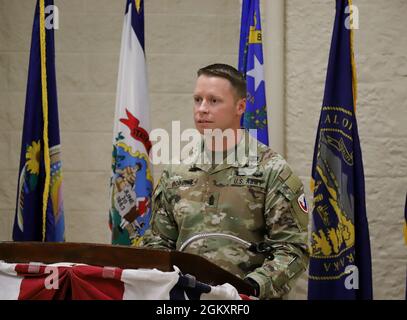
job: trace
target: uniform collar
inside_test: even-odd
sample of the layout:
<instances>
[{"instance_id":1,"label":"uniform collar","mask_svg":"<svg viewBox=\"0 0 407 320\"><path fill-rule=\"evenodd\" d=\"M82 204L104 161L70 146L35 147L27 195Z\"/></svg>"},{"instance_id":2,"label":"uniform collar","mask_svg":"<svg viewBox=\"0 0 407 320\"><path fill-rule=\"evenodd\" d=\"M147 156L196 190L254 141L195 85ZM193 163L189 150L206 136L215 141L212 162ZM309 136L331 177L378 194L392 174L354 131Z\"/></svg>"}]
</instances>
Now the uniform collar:
<instances>
[{"instance_id":1,"label":"uniform collar","mask_svg":"<svg viewBox=\"0 0 407 320\"><path fill-rule=\"evenodd\" d=\"M211 174L233 167L237 168L246 167L252 162L257 160L257 141L251 136L247 130L244 130L244 134L243 136L235 148L235 152L230 152L220 165L219 163L215 168L213 168L210 160L205 150L205 146L203 137L201 135L201 140L194 150L194 153L192 157L192 163L190 167L192 170L197 168L202 170Z\"/></svg>"}]
</instances>

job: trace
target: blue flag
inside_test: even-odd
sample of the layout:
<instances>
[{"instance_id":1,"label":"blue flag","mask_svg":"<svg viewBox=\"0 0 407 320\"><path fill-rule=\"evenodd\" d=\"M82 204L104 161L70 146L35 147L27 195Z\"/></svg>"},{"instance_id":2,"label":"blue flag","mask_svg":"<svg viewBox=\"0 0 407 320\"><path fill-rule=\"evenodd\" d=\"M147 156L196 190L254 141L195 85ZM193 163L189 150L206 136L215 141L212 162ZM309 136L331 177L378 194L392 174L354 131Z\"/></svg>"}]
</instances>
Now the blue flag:
<instances>
[{"instance_id":1,"label":"blue flag","mask_svg":"<svg viewBox=\"0 0 407 320\"><path fill-rule=\"evenodd\" d=\"M13 241L64 241L64 220L62 194L62 183L59 128L57 102L55 63L54 32L51 23L53 19L53 12L52 8L53 0L38 0L36 6L33 27L28 76L24 121L21 150L15 218L13 232ZM51 15L45 16L45 7L51 8Z\"/></svg>"},{"instance_id":2,"label":"blue flag","mask_svg":"<svg viewBox=\"0 0 407 320\"><path fill-rule=\"evenodd\" d=\"M404 218L405 218L404 223L404 238L406 246L407 244L407 193L406 195L406 201L405 205Z\"/></svg>"},{"instance_id":3,"label":"blue flag","mask_svg":"<svg viewBox=\"0 0 407 320\"><path fill-rule=\"evenodd\" d=\"M308 299L372 299L371 252L365 202L364 173L355 112L356 100L356 77L353 53L352 32L344 9L351 4L349 0L336 0L336 14L328 66L324 97L317 133L313 161L311 186L314 194L314 208L312 214L312 222L308 294Z\"/></svg>"},{"instance_id":4,"label":"blue flag","mask_svg":"<svg viewBox=\"0 0 407 320\"><path fill-rule=\"evenodd\" d=\"M243 0L242 6L241 27L239 55L239 64L238 69L245 75L247 83L247 93L246 110L242 119L242 127L249 129L257 129L257 139L268 146L268 135L267 112L264 75L264 65L262 43L262 37L261 20L259 0Z\"/></svg>"},{"instance_id":5,"label":"blue flag","mask_svg":"<svg viewBox=\"0 0 407 320\"><path fill-rule=\"evenodd\" d=\"M111 204L109 212L109 223L112 233L112 244L131 245L138 245L149 226L151 215L151 199L153 183L149 153L152 145L149 138L150 124L150 117L146 66L144 48L144 0L126 0L126 8L123 26L118 79L115 116L114 123L112 165L110 188L110 196Z\"/></svg>"},{"instance_id":6,"label":"blue flag","mask_svg":"<svg viewBox=\"0 0 407 320\"><path fill-rule=\"evenodd\" d=\"M405 208L404 215L405 219L404 222L404 238L406 246L407 244L407 193L406 196ZM405 296L406 301L407 299L407 269L406 271L406 279Z\"/></svg>"}]
</instances>

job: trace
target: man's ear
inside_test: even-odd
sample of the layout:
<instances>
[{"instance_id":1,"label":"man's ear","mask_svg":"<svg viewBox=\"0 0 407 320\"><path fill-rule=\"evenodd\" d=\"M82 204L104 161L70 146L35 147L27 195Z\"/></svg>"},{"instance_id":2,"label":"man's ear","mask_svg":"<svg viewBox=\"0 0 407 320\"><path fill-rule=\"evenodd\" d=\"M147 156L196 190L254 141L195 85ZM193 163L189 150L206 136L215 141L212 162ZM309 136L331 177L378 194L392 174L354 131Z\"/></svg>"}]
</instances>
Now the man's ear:
<instances>
[{"instance_id":1,"label":"man's ear","mask_svg":"<svg viewBox=\"0 0 407 320\"><path fill-rule=\"evenodd\" d=\"M246 107L246 98L242 98L237 101L237 115L241 116L245 111Z\"/></svg>"}]
</instances>

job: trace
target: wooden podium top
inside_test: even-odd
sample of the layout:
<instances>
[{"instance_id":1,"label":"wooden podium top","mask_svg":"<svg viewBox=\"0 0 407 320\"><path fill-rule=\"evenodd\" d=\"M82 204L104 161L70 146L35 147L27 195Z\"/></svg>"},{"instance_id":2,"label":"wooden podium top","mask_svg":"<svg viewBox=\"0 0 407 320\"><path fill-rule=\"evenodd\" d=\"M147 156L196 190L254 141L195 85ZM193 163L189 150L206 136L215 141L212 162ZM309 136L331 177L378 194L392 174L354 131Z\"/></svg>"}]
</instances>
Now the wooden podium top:
<instances>
[{"instance_id":1,"label":"wooden podium top","mask_svg":"<svg viewBox=\"0 0 407 320\"><path fill-rule=\"evenodd\" d=\"M241 279L204 258L197 255L175 251L139 248L135 247L85 243L57 243L25 242L0 242L0 259L10 263L17 263L39 262L47 264L51 263L64 262L81 263L98 266L103 266L118 267L124 269L130 269L145 268L150 269L155 268L162 271L173 271L173 265L179 267L183 274L190 274L196 277L197 281L212 285L220 285L224 283L228 283L232 285L241 293L251 295L251 289L249 285Z\"/></svg>"}]
</instances>

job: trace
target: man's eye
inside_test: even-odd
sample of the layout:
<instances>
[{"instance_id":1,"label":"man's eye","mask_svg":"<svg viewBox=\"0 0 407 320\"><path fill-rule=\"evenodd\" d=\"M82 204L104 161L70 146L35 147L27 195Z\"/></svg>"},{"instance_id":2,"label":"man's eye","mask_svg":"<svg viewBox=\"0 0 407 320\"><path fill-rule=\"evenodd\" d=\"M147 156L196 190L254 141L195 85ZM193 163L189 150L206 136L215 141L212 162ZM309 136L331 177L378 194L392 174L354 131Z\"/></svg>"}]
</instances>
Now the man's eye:
<instances>
[{"instance_id":1,"label":"man's eye","mask_svg":"<svg viewBox=\"0 0 407 320\"><path fill-rule=\"evenodd\" d=\"M213 99L211 100L212 104L215 104L219 101L217 99Z\"/></svg>"},{"instance_id":2,"label":"man's eye","mask_svg":"<svg viewBox=\"0 0 407 320\"><path fill-rule=\"evenodd\" d=\"M197 103L199 103L203 100L199 97L194 97L194 101Z\"/></svg>"}]
</instances>

